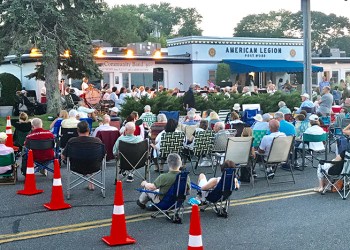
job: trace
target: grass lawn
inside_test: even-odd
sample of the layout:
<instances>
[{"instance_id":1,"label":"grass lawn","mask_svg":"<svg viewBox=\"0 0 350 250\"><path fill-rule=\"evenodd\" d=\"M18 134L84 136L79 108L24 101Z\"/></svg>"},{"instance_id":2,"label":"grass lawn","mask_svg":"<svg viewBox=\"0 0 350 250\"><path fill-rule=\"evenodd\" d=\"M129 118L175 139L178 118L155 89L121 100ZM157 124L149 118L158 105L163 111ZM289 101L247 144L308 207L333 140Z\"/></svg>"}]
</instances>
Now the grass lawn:
<instances>
[{"instance_id":1,"label":"grass lawn","mask_svg":"<svg viewBox=\"0 0 350 250\"><path fill-rule=\"evenodd\" d=\"M41 118L43 122L43 128L45 129L49 129L50 125L52 122L53 121L49 121L48 118L50 116L54 116L49 114L43 114L45 115L41 115L33 116L29 117L29 119L36 118L34 117ZM6 117L0 117L0 132L6 132ZM97 127L98 125L98 123L97 122L93 122L93 128ZM12 116L11 119L18 119L18 117L14 116ZM13 130L12 132L14 132Z\"/></svg>"}]
</instances>

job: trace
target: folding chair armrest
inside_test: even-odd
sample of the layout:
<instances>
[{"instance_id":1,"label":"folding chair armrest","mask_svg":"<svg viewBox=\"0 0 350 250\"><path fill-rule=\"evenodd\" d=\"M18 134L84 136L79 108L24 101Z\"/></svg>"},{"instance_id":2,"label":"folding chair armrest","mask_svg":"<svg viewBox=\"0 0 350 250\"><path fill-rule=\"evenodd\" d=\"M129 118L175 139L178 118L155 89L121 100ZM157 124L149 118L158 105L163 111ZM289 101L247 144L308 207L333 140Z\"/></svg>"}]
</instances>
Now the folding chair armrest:
<instances>
[{"instance_id":1,"label":"folding chair armrest","mask_svg":"<svg viewBox=\"0 0 350 250\"><path fill-rule=\"evenodd\" d=\"M340 161L325 160L318 160L316 157L315 159L319 161L319 164L324 165L322 164L329 163L333 163L333 164ZM344 162L343 160L339 162Z\"/></svg>"},{"instance_id":2,"label":"folding chair armrest","mask_svg":"<svg viewBox=\"0 0 350 250\"><path fill-rule=\"evenodd\" d=\"M196 184L192 182L191 183L191 188L196 189L194 190L200 191L201 189L201 187Z\"/></svg>"},{"instance_id":3,"label":"folding chair armrest","mask_svg":"<svg viewBox=\"0 0 350 250\"><path fill-rule=\"evenodd\" d=\"M149 193L155 194L158 195L162 195L162 193L158 192L145 189L137 188L136 190L140 192Z\"/></svg>"}]
</instances>

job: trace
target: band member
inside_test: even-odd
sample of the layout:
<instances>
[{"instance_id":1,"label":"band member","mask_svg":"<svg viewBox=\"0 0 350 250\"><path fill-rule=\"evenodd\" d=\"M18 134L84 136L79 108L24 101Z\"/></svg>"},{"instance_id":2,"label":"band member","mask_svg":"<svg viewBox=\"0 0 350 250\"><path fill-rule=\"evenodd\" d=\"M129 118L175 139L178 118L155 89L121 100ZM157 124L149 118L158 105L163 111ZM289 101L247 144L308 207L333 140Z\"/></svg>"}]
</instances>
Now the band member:
<instances>
[{"instance_id":1,"label":"band member","mask_svg":"<svg viewBox=\"0 0 350 250\"><path fill-rule=\"evenodd\" d=\"M88 78L86 76L85 78L84 76L83 81L81 85L81 88L82 92L85 92L87 88L89 88L88 82Z\"/></svg>"}]
</instances>

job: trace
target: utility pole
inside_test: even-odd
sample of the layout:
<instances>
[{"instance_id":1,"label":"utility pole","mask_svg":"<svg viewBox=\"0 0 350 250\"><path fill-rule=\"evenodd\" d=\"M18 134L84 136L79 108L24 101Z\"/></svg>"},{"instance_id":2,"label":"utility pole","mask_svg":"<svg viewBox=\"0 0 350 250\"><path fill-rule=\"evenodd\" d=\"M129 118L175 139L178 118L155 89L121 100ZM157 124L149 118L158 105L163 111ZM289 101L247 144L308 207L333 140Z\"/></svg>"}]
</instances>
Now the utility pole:
<instances>
[{"instance_id":1,"label":"utility pole","mask_svg":"<svg viewBox=\"0 0 350 250\"><path fill-rule=\"evenodd\" d=\"M301 0L301 5L303 17L303 36L304 56L304 60L303 81L303 91L311 96L312 96L312 76L311 65L312 61L311 54L311 11L310 4L311 0Z\"/></svg>"}]
</instances>

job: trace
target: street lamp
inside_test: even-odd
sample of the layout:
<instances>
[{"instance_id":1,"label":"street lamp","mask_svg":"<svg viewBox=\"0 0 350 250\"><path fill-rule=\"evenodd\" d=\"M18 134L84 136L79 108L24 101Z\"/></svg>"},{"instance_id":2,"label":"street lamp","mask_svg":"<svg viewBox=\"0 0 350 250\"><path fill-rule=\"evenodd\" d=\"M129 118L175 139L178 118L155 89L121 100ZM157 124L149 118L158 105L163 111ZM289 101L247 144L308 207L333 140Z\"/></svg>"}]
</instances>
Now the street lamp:
<instances>
[{"instance_id":1,"label":"street lamp","mask_svg":"<svg viewBox=\"0 0 350 250\"><path fill-rule=\"evenodd\" d=\"M161 51L160 50L156 50L153 55L153 58L156 59L161 59L162 57Z\"/></svg>"},{"instance_id":2,"label":"street lamp","mask_svg":"<svg viewBox=\"0 0 350 250\"><path fill-rule=\"evenodd\" d=\"M134 51L130 49L128 49L126 53L126 57L129 58L133 58L134 56Z\"/></svg>"}]
</instances>

